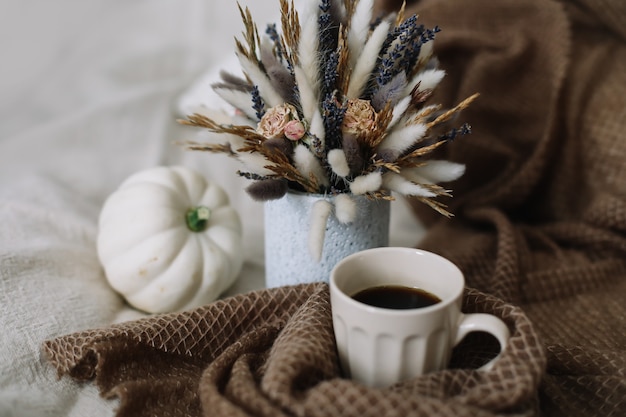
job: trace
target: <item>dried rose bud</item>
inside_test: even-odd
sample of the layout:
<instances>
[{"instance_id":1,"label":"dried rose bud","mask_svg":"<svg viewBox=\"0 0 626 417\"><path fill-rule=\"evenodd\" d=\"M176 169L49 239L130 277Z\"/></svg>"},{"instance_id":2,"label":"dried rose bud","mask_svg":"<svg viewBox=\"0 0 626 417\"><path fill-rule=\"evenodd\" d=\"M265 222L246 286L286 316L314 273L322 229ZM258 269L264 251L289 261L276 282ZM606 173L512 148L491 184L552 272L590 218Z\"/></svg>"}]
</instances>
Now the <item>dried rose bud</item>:
<instances>
[{"instance_id":1,"label":"dried rose bud","mask_svg":"<svg viewBox=\"0 0 626 417\"><path fill-rule=\"evenodd\" d=\"M303 137L305 133L305 128L302 122L298 120L291 120L285 125L284 130L284 134L286 138L293 141L297 141Z\"/></svg>"}]
</instances>

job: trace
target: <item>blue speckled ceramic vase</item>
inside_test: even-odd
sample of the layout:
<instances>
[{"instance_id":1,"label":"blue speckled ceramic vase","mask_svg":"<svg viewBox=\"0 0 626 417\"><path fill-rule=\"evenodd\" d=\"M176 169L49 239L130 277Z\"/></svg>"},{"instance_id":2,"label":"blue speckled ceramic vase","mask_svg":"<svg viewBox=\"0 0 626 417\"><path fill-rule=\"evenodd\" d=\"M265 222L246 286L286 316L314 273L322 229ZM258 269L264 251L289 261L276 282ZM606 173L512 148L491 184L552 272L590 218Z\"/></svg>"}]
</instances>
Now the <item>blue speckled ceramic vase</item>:
<instances>
[{"instance_id":1,"label":"blue speckled ceramic vase","mask_svg":"<svg viewBox=\"0 0 626 417\"><path fill-rule=\"evenodd\" d=\"M388 246L389 234L390 202L385 200L372 200L362 196L354 196L357 208L356 216L353 222L346 224L339 223L333 211L328 218L321 257L319 262L310 254L308 242L311 222L311 211L314 204L322 198L334 205L334 197L317 194L310 194L294 192L288 192L283 198L265 203L265 283L268 288L312 282L328 282L331 270L338 261L355 252L375 247Z\"/></svg>"}]
</instances>

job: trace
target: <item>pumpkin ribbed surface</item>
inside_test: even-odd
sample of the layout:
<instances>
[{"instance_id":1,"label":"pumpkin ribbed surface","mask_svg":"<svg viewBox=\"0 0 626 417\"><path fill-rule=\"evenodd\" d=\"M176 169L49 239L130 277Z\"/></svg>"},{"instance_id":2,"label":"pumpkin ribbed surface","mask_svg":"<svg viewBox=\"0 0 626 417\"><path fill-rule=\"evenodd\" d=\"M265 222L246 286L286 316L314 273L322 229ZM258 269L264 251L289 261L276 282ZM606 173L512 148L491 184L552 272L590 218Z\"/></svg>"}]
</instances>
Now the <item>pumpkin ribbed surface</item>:
<instances>
[{"instance_id":1,"label":"pumpkin ribbed surface","mask_svg":"<svg viewBox=\"0 0 626 417\"><path fill-rule=\"evenodd\" d=\"M199 306L214 300L235 281L242 267L242 235L241 224L237 211L230 205L228 195L220 186L207 180L198 173L183 167L159 167L140 172L128 178L105 202L99 218L98 253L109 283L135 307L148 312L178 311ZM191 230L187 220L189 211L202 207L210 213L198 231Z\"/></svg>"}]
</instances>

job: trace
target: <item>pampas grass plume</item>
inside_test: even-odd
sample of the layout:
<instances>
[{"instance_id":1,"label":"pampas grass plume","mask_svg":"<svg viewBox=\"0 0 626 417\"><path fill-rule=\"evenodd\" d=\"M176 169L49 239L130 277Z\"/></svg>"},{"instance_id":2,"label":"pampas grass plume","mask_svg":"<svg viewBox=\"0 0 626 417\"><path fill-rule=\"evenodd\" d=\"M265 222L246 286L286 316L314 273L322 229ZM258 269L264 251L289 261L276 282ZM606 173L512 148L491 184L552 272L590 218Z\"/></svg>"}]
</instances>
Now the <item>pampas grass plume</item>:
<instances>
[{"instance_id":1,"label":"pampas grass plume","mask_svg":"<svg viewBox=\"0 0 626 417\"><path fill-rule=\"evenodd\" d=\"M441 182L448 182L453 181L461 177L465 172L465 166L466 165L443 160L429 160L426 164L422 166L403 170L403 175L410 180L418 182L437 184Z\"/></svg>"},{"instance_id":2,"label":"pampas grass plume","mask_svg":"<svg viewBox=\"0 0 626 417\"><path fill-rule=\"evenodd\" d=\"M240 152L236 154L240 162L245 166L247 170L255 174L262 176L272 175L274 173L265 166L272 165L273 164L262 155L258 153L248 153Z\"/></svg>"},{"instance_id":3,"label":"pampas grass plume","mask_svg":"<svg viewBox=\"0 0 626 417\"><path fill-rule=\"evenodd\" d=\"M313 175L320 185L329 186L329 181L320 162L305 145L300 144L295 147L293 157L295 166L302 174L306 179L311 175Z\"/></svg>"},{"instance_id":4,"label":"pampas grass plume","mask_svg":"<svg viewBox=\"0 0 626 417\"><path fill-rule=\"evenodd\" d=\"M377 62L380 49L387 37L390 26L389 22L383 20L372 33L365 46L362 53L355 66L349 82L348 90L346 94L348 98L358 98L361 94L369 79L371 73Z\"/></svg>"},{"instance_id":5,"label":"pampas grass plume","mask_svg":"<svg viewBox=\"0 0 626 417\"><path fill-rule=\"evenodd\" d=\"M350 185L350 189L352 193L356 195L360 195L376 191L381 187L382 183L382 174L379 172L373 172L368 174L367 174L356 177Z\"/></svg>"},{"instance_id":6,"label":"pampas grass plume","mask_svg":"<svg viewBox=\"0 0 626 417\"><path fill-rule=\"evenodd\" d=\"M401 100L394 108L392 114L392 119L389 124L388 129L390 129L395 126L400 119L404 114L410 105L413 97L409 95Z\"/></svg>"},{"instance_id":7,"label":"pampas grass plume","mask_svg":"<svg viewBox=\"0 0 626 417\"><path fill-rule=\"evenodd\" d=\"M422 91L429 89L434 90L443 79L446 74L444 70L436 69L428 69L430 70L425 70L417 74L411 81L407 87L404 93L410 94L413 88L415 88L419 83L419 90Z\"/></svg>"},{"instance_id":8,"label":"pampas grass plume","mask_svg":"<svg viewBox=\"0 0 626 417\"><path fill-rule=\"evenodd\" d=\"M315 111L318 107L318 100L314 87L310 82L305 71L299 66L295 66L294 69L295 76L298 87L300 98L300 102L304 116L307 121L311 122Z\"/></svg>"},{"instance_id":9,"label":"pampas grass plume","mask_svg":"<svg viewBox=\"0 0 626 417\"><path fill-rule=\"evenodd\" d=\"M335 215L337 219L340 223L347 224L352 222L355 220L357 212L357 207L356 203L353 198L346 194L340 194L335 197Z\"/></svg>"},{"instance_id":10,"label":"pampas grass plume","mask_svg":"<svg viewBox=\"0 0 626 417\"><path fill-rule=\"evenodd\" d=\"M346 159L346 155L342 149L334 149L328 152L328 161L334 173L343 178L347 177L350 173L350 168Z\"/></svg>"},{"instance_id":11,"label":"pampas grass plume","mask_svg":"<svg viewBox=\"0 0 626 417\"><path fill-rule=\"evenodd\" d=\"M288 102L294 99L295 83L295 79L291 73L280 61L273 52L273 46L269 41L265 40L261 46L261 61L270 80L274 89L282 97L284 101Z\"/></svg>"},{"instance_id":12,"label":"pampas grass plume","mask_svg":"<svg viewBox=\"0 0 626 417\"><path fill-rule=\"evenodd\" d=\"M387 103L391 103L392 106L396 106L401 99L406 95L407 80L405 72L400 72L389 82L385 84L377 90L371 100L371 104L378 113L385 107Z\"/></svg>"},{"instance_id":13,"label":"pampas grass plume","mask_svg":"<svg viewBox=\"0 0 626 417\"><path fill-rule=\"evenodd\" d=\"M418 58L416 66L425 66L431 59L433 55L434 46L434 42L427 42L423 44L422 45Z\"/></svg>"},{"instance_id":14,"label":"pampas grass plume","mask_svg":"<svg viewBox=\"0 0 626 417\"><path fill-rule=\"evenodd\" d=\"M332 211L332 205L328 201L321 199L314 203L311 210L310 227L308 238L308 245L311 256L318 262L321 260L325 235L327 221Z\"/></svg>"},{"instance_id":15,"label":"pampas grass plume","mask_svg":"<svg viewBox=\"0 0 626 417\"><path fill-rule=\"evenodd\" d=\"M369 32L373 9L374 4L374 0L360 0L357 5L350 23L350 31L348 35L348 45L351 52L351 65L355 65L366 42Z\"/></svg>"},{"instance_id":16,"label":"pampas grass plume","mask_svg":"<svg viewBox=\"0 0 626 417\"><path fill-rule=\"evenodd\" d=\"M388 151L395 152L398 156L403 152L411 147L418 141L422 139L427 131L426 125L422 124L414 124L393 130L382 142L379 146L379 152Z\"/></svg>"},{"instance_id":17,"label":"pampas grass plume","mask_svg":"<svg viewBox=\"0 0 626 417\"><path fill-rule=\"evenodd\" d=\"M319 108L316 108L311 120L310 121L309 132L317 137L321 142L323 144L325 140L325 133L324 122Z\"/></svg>"},{"instance_id":18,"label":"pampas grass plume","mask_svg":"<svg viewBox=\"0 0 626 417\"><path fill-rule=\"evenodd\" d=\"M388 172L383 175L383 186L390 190L406 196L417 196L429 198L437 196L436 194L428 190L423 187L408 180L402 176L393 172Z\"/></svg>"},{"instance_id":19,"label":"pampas grass plume","mask_svg":"<svg viewBox=\"0 0 626 417\"><path fill-rule=\"evenodd\" d=\"M310 1L310 6L305 15L305 21L302 27L298 47L298 55L300 59L300 65L309 83L316 91L319 80L319 74L318 70L319 66L318 59L319 33L318 18L320 9L315 1Z\"/></svg>"},{"instance_id":20,"label":"pampas grass plume","mask_svg":"<svg viewBox=\"0 0 626 417\"><path fill-rule=\"evenodd\" d=\"M214 86L213 89L217 95L223 99L228 103L234 107L244 112L248 118L255 120L257 119L256 112L252 107L252 103L249 92L239 90L231 89L224 87Z\"/></svg>"},{"instance_id":21,"label":"pampas grass plume","mask_svg":"<svg viewBox=\"0 0 626 417\"><path fill-rule=\"evenodd\" d=\"M362 155L360 145L358 140L356 136L352 134L344 134L343 141L343 150L351 173L355 174L361 172L365 164L365 161Z\"/></svg>"},{"instance_id":22,"label":"pampas grass plume","mask_svg":"<svg viewBox=\"0 0 626 417\"><path fill-rule=\"evenodd\" d=\"M251 197L256 201L267 201L281 198L287 193L288 187L287 181L282 180L266 179L253 182L245 189Z\"/></svg>"},{"instance_id":23,"label":"pampas grass plume","mask_svg":"<svg viewBox=\"0 0 626 417\"><path fill-rule=\"evenodd\" d=\"M249 59L241 54L237 53L238 58L243 70L257 87L264 101L271 107L277 106L283 104L283 100L280 94L273 88L271 81L265 73L259 68L258 64L253 62Z\"/></svg>"}]
</instances>

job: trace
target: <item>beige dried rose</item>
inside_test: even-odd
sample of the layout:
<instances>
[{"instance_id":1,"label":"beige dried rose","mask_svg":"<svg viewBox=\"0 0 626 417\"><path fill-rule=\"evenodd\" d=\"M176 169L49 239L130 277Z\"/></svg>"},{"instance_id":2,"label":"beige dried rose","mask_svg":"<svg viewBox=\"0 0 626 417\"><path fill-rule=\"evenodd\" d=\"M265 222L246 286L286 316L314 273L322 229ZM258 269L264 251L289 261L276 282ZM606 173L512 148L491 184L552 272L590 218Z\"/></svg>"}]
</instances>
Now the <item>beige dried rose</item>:
<instances>
[{"instance_id":1,"label":"beige dried rose","mask_svg":"<svg viewBox=\"0 0 626 417\"><path fill-rule=\"evenodd\" d=\"M269 109L262 117L257 127L257 132L268 139L273 138L278 138L283 136L285 127L291 120L297 119L297 110L291 104L282 104L284 105L275 106Z\"/></svg>"},{"instance_id":2,"label":"beige dried rose","mask_svg":"<svg viewBox=\"0 0 626 417\"><path fill-rule=\"evenodd\" d=\"M360 135L365 132L373 130L375 126L377 115L374 109L371 105L369 101L360 99L350 99L347 104L347 108L343 119L342 130L345 133Z\"/></svg>"}]
</instances>

